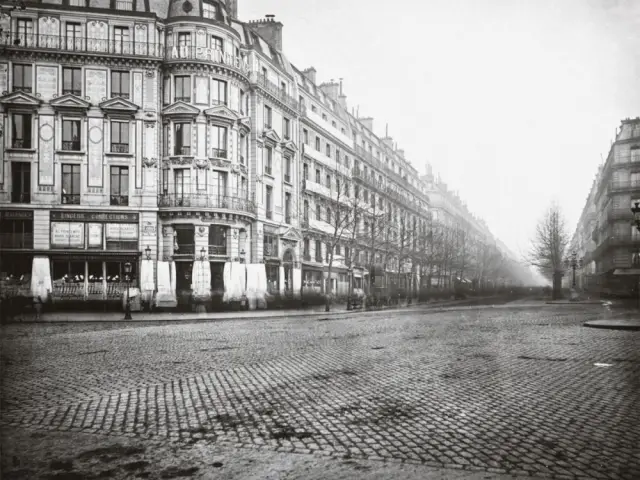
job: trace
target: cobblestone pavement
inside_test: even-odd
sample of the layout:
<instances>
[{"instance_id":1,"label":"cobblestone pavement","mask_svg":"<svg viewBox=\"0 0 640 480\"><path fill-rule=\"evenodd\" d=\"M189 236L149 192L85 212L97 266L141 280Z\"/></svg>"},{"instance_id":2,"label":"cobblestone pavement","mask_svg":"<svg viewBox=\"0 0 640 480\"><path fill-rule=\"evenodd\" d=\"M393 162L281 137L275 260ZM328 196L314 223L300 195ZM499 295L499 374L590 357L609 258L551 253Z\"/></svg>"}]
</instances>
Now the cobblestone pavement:
<instances>
[{"instance_id":1,"label":"cobblestone pavement","mask_svg":"<svg viewBox=\"0 0 640 480\"><path fill-rule=\"evenodd\" d=\"M391 317L383 312L356 315L153 325L128 324L12 325L2 328L2 426L13 428L86 433L169 442L208 442L231 448L248 447L286 453L313 453L342 458L396 461L485 472L560 478L640 479L640 333L582 328L583 321L601 317L603 307L587 306L536 309L514 308L464 308L422 313L413 311Z\"/></svg>"}]
</instances>

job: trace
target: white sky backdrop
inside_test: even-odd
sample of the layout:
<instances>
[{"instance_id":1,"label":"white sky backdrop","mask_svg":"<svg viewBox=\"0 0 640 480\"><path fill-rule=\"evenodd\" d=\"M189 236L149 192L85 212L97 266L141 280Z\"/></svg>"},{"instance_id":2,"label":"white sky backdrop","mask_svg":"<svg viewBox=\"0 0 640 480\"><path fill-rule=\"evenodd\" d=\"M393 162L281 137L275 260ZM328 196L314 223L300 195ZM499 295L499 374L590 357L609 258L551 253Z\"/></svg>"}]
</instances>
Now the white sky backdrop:
<instances>
[{"instance_id":1,"label":"white sky backdrop","mask_svg":"<svg viewBox=\"0 0 640 480\"><path fill-rule=\"evenodd\" d=\"M245 21L273 13L283 24L284 53L299 69L313 65L318 71L318 83L343 77L349 108L359 106L360 116L373 116L375 133L382 134L388 121L389 132L419 171L428 162L468 204L471 210L485 219L493 233L517 254L526 253L537 220L552 200L559 201L573 231L602 157L606 155L621 118L640 116L640 0L239 0L239 17Z\"/></svg>"}]
</instances>

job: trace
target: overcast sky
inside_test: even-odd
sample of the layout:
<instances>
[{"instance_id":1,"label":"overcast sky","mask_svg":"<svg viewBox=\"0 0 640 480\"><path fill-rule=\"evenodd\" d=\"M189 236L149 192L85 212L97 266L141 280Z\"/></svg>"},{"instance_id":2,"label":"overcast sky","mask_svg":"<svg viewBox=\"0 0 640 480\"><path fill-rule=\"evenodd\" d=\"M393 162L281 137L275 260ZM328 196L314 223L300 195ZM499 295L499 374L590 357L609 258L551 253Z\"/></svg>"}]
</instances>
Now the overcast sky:
<instances>
[{"instance_id":1,"label":"overcast sky","mask_svg":"<svg viewBox=\"0 0 640 480\"><path fill-rule=\"evenodd\" d=\"M239 16L244 21L274 14L283 24L284 55L299 68L314 66L318 72L318 83L342 77L349 107L359 106L360 116L374 116L374 131L381 136L388 121L390 134L420 171L428 161L451 188L457 189L472 211L485 219L493 233L517 254L526 252L538 218L553 199L560 202L573 232L598 166L607 153L621 118L640 116L640 0L239 0Z\"/></svg>"}]
</instances>

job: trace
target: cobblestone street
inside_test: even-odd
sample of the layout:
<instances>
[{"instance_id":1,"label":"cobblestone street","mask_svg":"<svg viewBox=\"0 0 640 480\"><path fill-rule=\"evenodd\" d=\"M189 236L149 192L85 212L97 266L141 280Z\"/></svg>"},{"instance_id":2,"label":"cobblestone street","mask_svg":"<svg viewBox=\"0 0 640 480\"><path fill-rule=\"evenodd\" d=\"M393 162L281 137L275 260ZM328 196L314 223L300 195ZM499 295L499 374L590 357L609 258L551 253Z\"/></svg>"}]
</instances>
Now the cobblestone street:
<instances>
[{"instance_id":1,"label":"cobblestone street","mask_svg":"<svg viewBox=\"0 0 640 480\"><path fill-rule=\"evenodd\" d=\"M74 466L60 469L67 477L44 473L52 458L6 455L16 445L8 432L52 440L66 432L95 453L100 441L127 444L133 439L172 447L170 455L179 456L178 445L222 448L238 457L257 451L318 456L334 468L339 462L364 460L381 464L413 463L428 468L524 477L640 479L640 333L583 328L582 322L602 316L601 306L461 308L435 312L410 311L390 317L384 312L345 315L170 324L31 324L3 326L2 356L3 472L16 478L88 478L102 473L103 478L162 478L152 465L140 465L135 474L120 465L107 470L109 459L87 463L81 449L64 452ZM219 464L216 477L210 475L211 465L199 459L184 476L196 478L231 478Z\"/></svg>"}]
</instances>

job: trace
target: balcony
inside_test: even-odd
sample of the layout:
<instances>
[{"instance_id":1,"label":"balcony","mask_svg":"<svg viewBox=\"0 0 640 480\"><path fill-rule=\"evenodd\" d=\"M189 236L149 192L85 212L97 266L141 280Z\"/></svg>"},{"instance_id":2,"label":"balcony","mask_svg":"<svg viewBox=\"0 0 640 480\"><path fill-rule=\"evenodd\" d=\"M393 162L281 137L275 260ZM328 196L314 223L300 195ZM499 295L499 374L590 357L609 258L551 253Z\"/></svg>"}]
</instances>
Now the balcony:
<instances>
[{"instance_id":1,"label":"balcony","mask_svg":"<svg viewBox=\"0 0 640 480\"><path fill-rule=\"evenodd\" d=\"M128 154L129 152L129 144L121 143L112 143L111 146L111 151L112 153L123 154Z\"/></svg>"},{"instance_id":2,"label":"balcony","mask_svg":"<svg viewBox=\"0 0 640 480\"><path fill-rule=\"evenodd\" d=\"M174 248L173 257L182 257L189 256L191 257L195 255L195 244L183 244L178 242Z\"/></svg>"},{"instance_id":3,"label":"balcony","mask_svg":"<svg viewBox=\"0 0 640 480\"><path fill-rule=\"evenodd\" d=\"M30 149L32 148L31 144L30 139L25 139L13 138L11 144L11 148L18 149Z\"/></svg>"},{"instance_id":4,"label":"balcony","mask_svg":"<svg viewBox=\"0 0 640 480\"><path fill-rule=\"evenodd\" d=\"M33 249L33 234L27 233L0 233L0 249Z\"/></svg>"},{"instance_id":5,"label":"balcony","mask_svg":"<svg viewBox=\"0 0 640 480\"><path fill-rule=\"evenodd\" d=\"M616 220L627 220L631 221L633 218L630 208L614 208L608 209L607 214L609 219Z\"/></svg>"},{"instance_id":6,"label":"balcony","mask_svg":"<svg viewBox=\"0 0 640 480\"><path fill-rule=\"evenodd\" d=\"M271 176L272 176L272 167L270 166L265 166L264 169L264 174Z\"/></svg>"},{"instance_id":7,"label":"balcony","mask_svg":"<svg viewBox=\"0 0 640 480\"><path fill-rule=\"evenodd\" d=\"M130 98L130 94L127 92L118 92L112 91L111 94L111 98L115 98L117 97L125 99L129 99Z\"/></svg>"},{"instance_id":8,"label":"balcony","mask_svg":"<svg viewBox=\"0 0 640 480\"><path fill-rule=\"evenodd\" d=\"M640 180L627 180L625 181L612 181L609 185L608 192L609 194L616 193L620 193L632 191L640 191Z\"/></svg>"},{"instance_id":9,"label":"balcony","mask_svg":"<svg viewBox=\"0 0 640 480\"><path fill-rule=\"evenodd\" d=\"M110 205L115 206L128 206L129 204L129 199L128 195L110 195Z\"/></svg>"},{"instance_id":10,"label":"balcony","mask_svg":"<svg viewBox=\"0 0 640 480\"><path fill-rule=\"evenodd\" d=\"M291 176L289 174L285 174L284 177L284 182L287 183L291 184Z\"/></svg>"},{"instance_id":11,"label":"balcony","mask_svg":"<svg viewBox=\"0 0 640 480\"><path fill-rule=\"evenodd\" d=\"M347 177L351 177L351 171L346 167L337 162L337 160L328 157L314 148L305 145L303 148L304 154L333 170L335 170Z\"/></svg>"},{"instance_id":12,"label":"balcony","mask_svg":"<svg viewBox=\"0 0 640 480\"><path fill-rule=\"evenodd\" d=\"M184 194L161 194L159 197L159 208L191 208L220 209L231 210L249 213L255 215L256 211L255 203L245 198L231 196L182 193Z\"/></svg>"},{"instance_id":13,"label":"balcony","mask_svg":"<svg viewBox=\"0 0 640 480\"><path fill-rule=\"evenodd\" d=\"M176 146L174 149L174 155L177 156L191 156L191 150L190 146Z\"/></svg>"},{"instance_id":14,"label":"balcony","mask_svg":"<svg viewBox=\"0 0 640 480\"><path fill-rule=\"evenodd\" d=\"M228 159L228 153L226 149L214 148L212 148L211 154L213 158L226 159Z\"/></svg>"},{"instance_id":15,"label":"balcony","mask_svg":"<svg viewBox=\"0 0 640 480\"><path fill-rule=\"evenodd\" d=\"M30 193L18 192L11 192L11 203L18 204L29 204L30 202Z\"/></svg>"},{"instance_id":16,"label":"balcony","mask_svg":"<svg viewBox=\"0 0 640 480\"><path fill-rule=\"evenodd\" d=\"M208 252L209 256L227 256L227 249L226 245L209 245L208 248Z\"/></svg>"},{"instance_id":17,"label":"balcony","mask_svg":"<svg viewBox=\"0 0 640 480\"><path fill-rule=\"evenodd\" d=\"M62 150L65 151L73 152L77 152L81 151L80 145L80 141L62 141Z\"/></svg>"},{"instance_id":18,"label":"balcony","mask_svg":"<svg viewBox=\"0 0 640 480\"><path fill-rule=\"evenodd\" d=\"M299 102L292 97L279 86L273 83L262 74L258 72L250 72L249 75L250 83L256 85L292 109L299 110Z\"/></svg>"},{"instance_id":19,"label":"balcony","mask_svg":"<svg viewBox=\"0 0 640 480\"><path fill-rule=\"evenodd\" d=\"M67 37L60 35L51 35L26 33L20 33L0 36L0 47L15 50L45 50L69 53L104 54L145 57L162 58L163 52L159 44L153 43L79 37Z\"/></svg>"},{"instance_id":20,"label":"balcony","mask_svg":"<svg viewBox=\"0 0 640 480\"><path fill-rule=\"evenodd\" d=\"M63 193L61 197L62 204L75 205L79 205L80 203L80 194L65 194Z\"/></svg>"},{"instance_id":21,"label":"balcony","mask_svg":"<svg viewBox=\"0 0 640 480\"><path fill-rule=\"evenodd\" d=\"M269 219L273 219L273 211L271 210L266 210L266 218Z\"/></svg>"}]
</instances>

